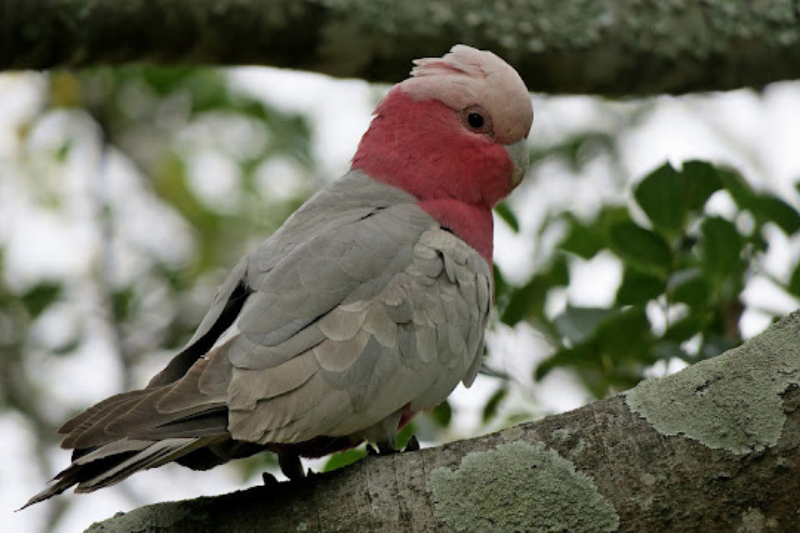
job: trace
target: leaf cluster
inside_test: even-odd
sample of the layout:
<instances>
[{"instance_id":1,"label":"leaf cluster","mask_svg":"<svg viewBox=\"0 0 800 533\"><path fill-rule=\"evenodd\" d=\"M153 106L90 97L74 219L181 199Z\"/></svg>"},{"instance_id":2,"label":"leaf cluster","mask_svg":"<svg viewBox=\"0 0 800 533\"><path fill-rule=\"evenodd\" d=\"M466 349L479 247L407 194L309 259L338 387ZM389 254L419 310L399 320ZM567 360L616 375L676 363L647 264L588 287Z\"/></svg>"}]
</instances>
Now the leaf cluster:
<instances>
[{"instance_id":1,"label":"leaf cluster","mask_svg":"<svg viewBox=\"0 0 800 533\"><path fill-rule=\"evenodd\" d=\"M540 379L557 367L575 370L595 396L600 397L634 386L656 362L677 358L689 363L714 356L742 342L739 322L745 307L741 293L752 276L765 273L762 260L770 245L766 237L767 226L776 226L790 238L800 230L800 213L786 200L772 193L754 190L737 170L703 161L687 161L679 169L667 162L650 173L633 186L631 206L605 204L591 220L582 220L568 211L551 218L546 224L560 226L563 235L544 268L539 268L523 286L513 287L503 281L501 272L496 269L497 297L501 321L511 326L526 320L546 335L553 347L552 354L536 367L535 378ZM553 317L547 312L548 298L570 284L570 262L576 258L588 261L603 252L612 254L621 264L622 278L612 303L603 307L567 306ZM716 195L727 195L734 205L726 217L709 211L709 203ZM774 282L790 295L800 296L800 266L795 266L789 283Z\"/></svg>"}]
</instances>

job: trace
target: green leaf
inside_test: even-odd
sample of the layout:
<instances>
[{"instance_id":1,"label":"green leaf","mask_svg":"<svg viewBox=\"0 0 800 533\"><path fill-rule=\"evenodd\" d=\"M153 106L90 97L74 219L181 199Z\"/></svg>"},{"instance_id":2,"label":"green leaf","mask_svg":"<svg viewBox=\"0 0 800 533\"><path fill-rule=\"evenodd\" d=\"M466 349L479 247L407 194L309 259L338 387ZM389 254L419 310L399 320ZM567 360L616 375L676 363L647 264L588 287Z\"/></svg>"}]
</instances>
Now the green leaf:
<instances>
[{"instance_id":1,"label":"green leaf","mask_svg":"<svg viewBox=\"0 0 800 533\"><path fill-rule=\"evenodd\" d=\"M584 259L591 259L601 250L607 247L609 228L615 224L630 221L630 214L625 206L606 206L599 213L594 220L588 223L584 223L572 214L567 214L560 218L568 223L569 229L565 238L559 245L560 249L566 252L572 253Z\"/></svg>"},{"instance_id":2,"label":"green leaf","mask_svg":"<svg viewBox=\"0 0 800 533\"><path fill-rule=\"evenodd\" d=\"M506 397L509 391L504 387L497 390L489 399L482 410L482 421L485 425L487 423L496 416L499 406Z\"/></svg>"},{"instance_id":3,"label":"green leaf","mask_svg":"<svg viewBox=\"0 0 800 533\"><path fill-rule=\"evenodd\" d=\"M749 209L755 198L756 194L750 185L738 171L727 167L717 168L718 173L723 185L738 206L743 209Z\"/></svg>"},{"instance_id":4,"label":"green leaf","mask_svg":"<svg viewBox=\"0 0 800 533\"><path fill-rule=\"evenodd\" d=\"M713 193L719 190L723 187L723 182L716 168L708 162L694 160L683 163L681 174L684 179L684 185L685 189L684 198L684 202L688 211L702 211L705 204Z\"/></svg>"},{"instance_id":5,"label":"green leaf","mask_svg":"<svg viewBox=\"0 0 800 533\"><path fill-rule=\"evenodd\" d=\"M322 472L329 472L346 466L360 460L366 456L367 454L366 450L362 448L354 448L346 451L336 453L330 456L330 457L323 467Z\"/></svg>"},{"instance_id":6,"label":"green leaf","mask_svg":"<svg viewBox=\"0 0 800 533\"><path fill-rule=\"evenodd\" d=\"M614 309L600 308L578 307L568 306L555 320L555 324L559 333L570 341L574 345L580 344L594 335L601 322L610 315L616 312Z\"/></svg>"},{"instance_id":7,"label":"green leaf","mask_svg":"<svg viewBox=\"0 0 800 533\"><path fill-rule=\"evenodd\" d=\"M588 342L571 347L561 347L552 355L541 362L537 367L534 373L534 380L540 380L546 376L553 368L570 366L579 368L584 367L596 367L598 364L598 358L595 350Z\"/></svg>"},{"instance_id":8,"label":"green leaf","mask_svg":"<svg viewBox=\"0 0 800 533\"><path fill-rule=\"evenodd\" d=\"M46 282L42 282L33 287L24 294L21 298L23 304L30 314L32 318L36 318L56 301L60 295L62 290L62 285L56 283Z\"/></svg>"},{"instance_id":9,"label":"green leaf","mask_svg":"<svg viewBox=\"0 0 800 533\"><path fill-rule=\"evenodd\" d=\"M716 216L705 219L701 226L701 257L703 270L709 278L719 284L723 283L729 277L740 272L743 268L742 254L745 240L738 232L733 223L721 217Z\"/></svg>"},{"instance_id":10,"label":"green leaf","mask_svg":"<svg viewBox=\"0 0 800 533\"><path fill-rule=\"evenodd\" d=\"M398 450L402 450L406 447L411 436L416 435L419 428L417 424L417 420L415 419L410 421L401 429L397 435L396 441L396 445Z\"/></svg>"},{"instance_id":11,"label":"green leaf","mask_svg":"<svg viewBox=\"0 0 800 533\"><path fill-rule=\"evenodd\" d=\"M667 162L645 177L634 189L634 197L651 222L654 228L669 236L675 236L682 231L687 215L687 208L684 196L684 181L681 175Z\"/></svg>"},{"instance_id":12,"label":"green leaf","mask_svg":"<svg viewBox=\"0 0 800 533\"><path fill-rule=\"evenodd\" d=\"M795 267L790 277L787 289L791 294L795 296L800 297L800 262L798 262Z\"/></svg>"},{"instance_id":13,"label":"green leaf","mask_svg":"<svg viewBox=\"0 0 800 533\"><path fill-rule=\"evenodd\" d=\"M445 400L434 407L430 414L432 419L439 426L443 428L448 427L452 418L452 409L448 401Z\"/></svg>"},{"instance_id":14,"label":"green leaf","mask_svg":"<svg viewBox=\"0 0 800 533\"><path fill-rule=\"evenodd\" d=\"M611 248L627 265L665 278L671 267L672 253L669 246L661 236L651 231L641 227L632 222L614 224L610 229Z\"/></svg>"},{"instance_id":15,"label":"green leaf","mask_svg":"<svg viewBox=\"0 0 800 533\"><path fill-rule=\"evenodd\" d=\"M624 361L629 367L632 361L643 366L656 360L649 347L652 342L651 327L643 305L620 308L580 308L570 307L556 319L557 326L570 343L559 348L553 355L542 362L536 369L535 378L539 380L555 367L569 366L598 373L610 383L629 383L637 374L624 366Z\"/></svg>"},{"instance_id":16,"label":"green leaf","mask_svg":"<svg viewBox=\"0 0 800 533\"><path fill-rule=\"evenodd\" d=\"M494 210L507 225L516 233L518 233L520 228L518 219L506 202L503 202L495 206Z\"/></svg>"},{"instance_id":17,"label":"green leaf","mask_svg":"<svg viewBox=\"0 0 800 533\"><path fill-rule=\"evenodd\" d=\"M134 307L134 302L136 294L133 286L128 286L113 292L112 297L112 302L114 314L114 319L119 322L123 322L129 319Z\"/></svg>"},{"instance_id":18,"label":"green leaf","mask_svg":"<svg viewBox=\"0 0 800 533\"><path fill-rule=\"evenodd\" d=\"M637 358L643 354L646 342L650 337L650 324L643 305L639 306L628 306L609 315L602 322L597 331L597 338L603 352L609 355L615 360Z\"/></svg>"},{"instance_id":19,"label":"green leaf","mask_svg":"<svg viewBox=\"0 0 800 533\"><path fill-rule=\"evenodd\" d=\"M800 214L795 208L785 201L771 194L760 194L754 191L748 182L737 171L728 168L720 169L719 174L726 189L740 208L750 210L760 223L771 222L779 226L787 235L791 235L800 230Z\"/></svg>"},{"instance_id":20,"label":"green leaf","mask_svg":"<svg viewBox=\"0 0 800 533\"><path fill-rule=\"evenodd\" d=\"M573 218L570 222L570 228L568 234L560 244L559 247L562 251L572 253L584 259L588 260L593 257L606 246L606 240L605 229L601 226L597 224L592 224L586 225Z\"/></svg>"},{"instance_id":21,"label":"green leaf","mask_svg":"<svg viewBox=\"0 0 800 533\"><path fill-rule=\"evenodd\" d=\"M565 286L569 283L569 274L567 260L563 255L558 255L549 268L533 276L526 285L515 290L509 289L510 297L508 303L501 313L501 322L512 326L527 317L543 318L545 301L550 290L556 287Z\"/></svg>"},{"instance_id":22,"label":"green leaf","mask_svg":"<svg viewBox=\"0 0 800 533\"><path fill-rule=\"evenodd\" d=\"M693 267L674 272L669 278L667 285L667 290L671 300L674 302L681 302L693 307L707 303L711 294L711 290L705 278L703 277L701 269Z\"/></svg>"},{"instance_id":23,"label":"green leaf","mask_svg":"<svg viewBox=\"0 0 800 533\"><path fill-rule=\"evenodd\" d=\"M663 339L679 343L685 342L694 336L705 331L711 323L713 319L713 314L705 312L697 313L694 312L670 324L663 335Z\"/></svg>"},{"instance_id":24,"label":"green leaf","mask_svg":"<svg viewBox=\"0 0 800 533\"><path fill-rule=\"evenodd\" d=\"M128 65L118 71L120 76L140 78L155 92L161 96L165 96L171 93L181 86L198 71L191 67L166 67L154 65Z\"/></svg>"},{"instance_id":25,"label":"green leaf","mask_svg":"<svg viewBox=\"0 0 800 533\"><path fill-rule=\"evenodd\" d=\"M658 277L633 269L629 268L624 271L622 281L616 295L616 304L621 305L642 304L654 299L661 295L665 290L665 284L663 280Z\"/></svg>"},{"instance_id":26,"label":"green leaf","mask_svg":"<svg viewBox=\"0 0 800 533\"><path fill-rule=\"evenodd\" d=\"M754 216L761 222L772 222L782 229L789 237L800 230L800 215L795 208L783 200L775 196L767 194L762 194L754 198L750 208Z\"/></svg>"},{"instance_id":27,"label":"green leaf","mask_svg":"<svg viewBox=\"0 0 800 533\"><path fill-rule=\"evenodd\" d=\"M654 346L653 352L658 359L666 359L677 358L685 360L686 358L686 354L681 347L680 343L668 340L658 341Z\"/></svg>"},{"instance_id":28,"label":"green leaf","mask_svg":"<svg viewBox=\"0 0 800 533\"><path fill-rule=\"evenodd\" d=\"M505 294L510 291L510 287L506 281L499 266L495 263L492 270L493 275L495 300L500 301L504 300Z\"/></svg>"},{"instance_id":29,"label":"green leaf","mask_svg":"<svg viewBox=\"0 0 800 533\"><path fill-rule=\"evenodd\" d=\"M642 180L634 190L634 197L653 225L654 229L671 238L676 237L684 232L691 212L701 212L708 199L713 193L722 188L723 184L718 171L713 165L702 161L691 161L684 163L680 172L676 170L668 163L658 168Z\"/></svg>"}]
</instances>

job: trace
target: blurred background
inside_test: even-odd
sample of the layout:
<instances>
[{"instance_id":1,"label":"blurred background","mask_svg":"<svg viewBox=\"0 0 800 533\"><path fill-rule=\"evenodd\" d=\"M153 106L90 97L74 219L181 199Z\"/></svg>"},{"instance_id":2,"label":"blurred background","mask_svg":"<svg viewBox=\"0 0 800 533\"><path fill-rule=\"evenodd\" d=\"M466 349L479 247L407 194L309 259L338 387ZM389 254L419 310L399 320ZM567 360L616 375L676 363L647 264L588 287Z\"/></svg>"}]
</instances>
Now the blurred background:
<instances>
[{"instance_id":1,"label":"blurred background","mask_svg":"<svg viewBox=\"0 0 800 533\"><path fill-rule=\"evenodd\" d=\"M371 110L389 87L266 68L207 69L131 66L69 72L0 74L0 437L0 530L24 533L81 531L93 522L147 503L221 493L260 483L263 470L278 471L269 453L198 474L174 465L136 475L120 485L86 496L64 495L19 513L12 513L68 462L69 452L59 449L56 429L65 419L109 395L144 385L190 337L235 260L264 240L311 194L346 172L359 139L369 124ZM662 376L735 346L797 307L800 296L798 186L800 179L800 83L778 83L756 91L628 100L533 95L536 118L531 136L532 164L525 182L495 214L496 299L483 371L471 390L459 388L446 404L416 419L403 436L413 431L426 446L474 436L577 407L634 386L641 379ZM331 469L360 458L363 449L310 463L315 470Z\"/></svg>"}]
</instances>

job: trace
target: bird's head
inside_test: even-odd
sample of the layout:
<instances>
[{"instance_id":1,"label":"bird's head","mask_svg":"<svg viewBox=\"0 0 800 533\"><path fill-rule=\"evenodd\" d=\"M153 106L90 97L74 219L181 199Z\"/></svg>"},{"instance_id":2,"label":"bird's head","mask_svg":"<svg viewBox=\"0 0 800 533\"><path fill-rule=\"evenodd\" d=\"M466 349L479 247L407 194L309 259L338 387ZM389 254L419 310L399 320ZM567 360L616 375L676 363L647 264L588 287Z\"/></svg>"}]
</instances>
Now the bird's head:
<instances>
[{"instance_id":1,"label":"bird's head","mask_svg":"<svg viewBox=\"0 0 800 533\"><path fill-rule=\"evenodd\" d=\"M527 136L533 122L533 111L530 96L524 83L516 71L495 54L456 44L444 57L417 60L409 78L392 88L376 109L374 118L353 159L353 168L361 169L374 179L408 191L421 200L453 199L482 208L491 208L510 193L524 177L528 164Z\"/></svg>"}]
</instances>

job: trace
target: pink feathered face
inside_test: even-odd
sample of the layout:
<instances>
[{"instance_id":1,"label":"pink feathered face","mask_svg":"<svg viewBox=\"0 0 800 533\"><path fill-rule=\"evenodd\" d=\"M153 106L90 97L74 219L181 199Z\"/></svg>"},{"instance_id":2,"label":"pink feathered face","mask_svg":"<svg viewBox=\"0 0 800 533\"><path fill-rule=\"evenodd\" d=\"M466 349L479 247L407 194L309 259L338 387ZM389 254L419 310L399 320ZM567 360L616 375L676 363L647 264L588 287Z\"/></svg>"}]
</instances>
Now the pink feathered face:
<instances>
[{"instance_id":1,"label":"pink feathered face","mask_svg":"<svg viewBox=\"0 0 800 533\"><path fill-rule=\"evenodd\" d=\"M527 165L527 148L522 146L532 124L533 112L529 93L516 71L494 54L459 45L442 58L418 60L410 78L394 87L376 109L375 116L353 160L353 168L362 170L376 180L407 191L419 199L419 205L438 221L474 247L491 263L492 245L492 223L491 208L508 195L519 182Z\"/></svg>"},{"instance_id":2,"label":"pink feathered face","mask_svg":"<svg viewBox=\"0 0 800 533\"><path fill-rule=\"evenodd\" d=\"M354 166L368 173L372 178L405 190L422 200L453 198L469 204L491 208L511 191L512 164L506 152L496 138L490 115L465 110L455 111L440 101L432 99L416 101L398 87L379 106L377 115L354 160Z\"/></svg>"},{"instance_id":3,"label":"pink feathered face","mask_svg":"<svg viewBox=\"0 0 800 533\"><path fill-rule=\"evenodd\" d=\"M377 108L376 115L353 160L353 167L364 171L375 179L406 190L421 200L451 198L476 206L491 208L513 189L512 177L514 164L504 147L526 138L532 124L533 114L529 93L516 71L494 54L459 45L443 58L418 60L411 78L394 87Z\"/></svg>"}]
</instances>

